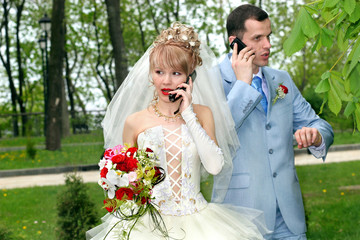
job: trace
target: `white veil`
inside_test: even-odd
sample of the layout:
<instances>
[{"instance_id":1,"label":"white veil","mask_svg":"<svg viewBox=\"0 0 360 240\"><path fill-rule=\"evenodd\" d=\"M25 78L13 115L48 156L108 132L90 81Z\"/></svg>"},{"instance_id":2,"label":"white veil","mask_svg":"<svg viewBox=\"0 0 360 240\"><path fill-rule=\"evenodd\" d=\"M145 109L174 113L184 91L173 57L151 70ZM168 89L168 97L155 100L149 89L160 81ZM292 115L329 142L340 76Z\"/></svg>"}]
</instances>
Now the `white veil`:
<instances>
[{"instance_id":1,"label":"white veil","mask_svg":"<svg viewBox=\"0 0 360 240\"><path fill-rule=\"evenodd\" d=\"M194 82L193 93L193 103L198 104L206 105L212 110L215 122L216 136L218 143L224 154L225 163L221 173L214 178L214 192L212 201L218 202L222 202L228 188L232 172L232 160L239 145L239 143L231 113L226 101L217 61L213 53L209 47L201 43L200 56L202 59L202 65L196 68L197 76ZM128 116L149 106L154 94L154 88L150 83L149 64L149 56L152 45L149 48L132 69L118 90L107 108L106 114L102 124L104 131L104 140L106 149L122 143L122 137L124 122Z\"/></svg>"}]
</instances>

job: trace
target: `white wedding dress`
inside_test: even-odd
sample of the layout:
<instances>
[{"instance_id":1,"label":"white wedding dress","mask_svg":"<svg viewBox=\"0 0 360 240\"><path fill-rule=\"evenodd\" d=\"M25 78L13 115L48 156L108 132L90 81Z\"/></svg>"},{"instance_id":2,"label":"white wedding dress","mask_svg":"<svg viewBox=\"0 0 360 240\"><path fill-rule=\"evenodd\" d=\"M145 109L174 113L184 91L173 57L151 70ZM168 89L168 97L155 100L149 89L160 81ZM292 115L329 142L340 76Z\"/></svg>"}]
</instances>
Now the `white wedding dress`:
<instances>
[{"instance_id":1,"label":"white wedding dress","mask_svg":"<svg viewBox=\"0 0 360 240\"><path fill-rule=\"evenodd\" d=\"M263 235L266 231L262 213L257 210L212 203L208 203L204 198L200 191L200 172L201 162L193 139L186 125L184 123L175 129L169 130L162 126L157 126L150 128L139 134L137 140L139 148L151 148L159 158L161 167L165 170L166 176L164 181L154 187L153 192L153 197L155 198L152 202L157 205L166 226L170 239L199 240L228 240L251 239L263 239ZM104 239L107 233L111 230L106 239L127 239L122 236L124 228L129 228L127 221L122 221L118 223L120 219L111 214L107 214L103 219L103 223L87 232L87 239ZM137 222L130 235L130 239L142 240L165 239L159 232L153 230L153 225L149 214L146 214ZM116 223L118 224L113 228Z\"/></svg>"}]
</instances>

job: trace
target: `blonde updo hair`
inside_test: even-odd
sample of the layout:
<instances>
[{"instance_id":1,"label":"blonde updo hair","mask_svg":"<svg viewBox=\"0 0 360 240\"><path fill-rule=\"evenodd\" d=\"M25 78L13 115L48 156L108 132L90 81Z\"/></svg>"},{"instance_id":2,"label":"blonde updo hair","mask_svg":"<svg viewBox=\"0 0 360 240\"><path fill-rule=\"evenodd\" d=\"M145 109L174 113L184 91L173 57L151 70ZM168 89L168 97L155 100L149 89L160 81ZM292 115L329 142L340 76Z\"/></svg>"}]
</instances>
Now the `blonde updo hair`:
<instances>
[{"instance_id":1,"label":"blonde updo hair","mask_svg":"<svg viewBox=\"0 0 360 240\"><path fill-rule=\"evenodd\" d=\"M193 27L187 26L178 22L174 22L172 27L162 31L162 32L156 39L153 44L153 48L150 54L150 72L156 67L170 67L174 69L180 70L188 75L194 71L196 67L202 65L202 60L200 56L200 42L198 38L198 34L194 31Z\"/></svg>"}]
</instances>

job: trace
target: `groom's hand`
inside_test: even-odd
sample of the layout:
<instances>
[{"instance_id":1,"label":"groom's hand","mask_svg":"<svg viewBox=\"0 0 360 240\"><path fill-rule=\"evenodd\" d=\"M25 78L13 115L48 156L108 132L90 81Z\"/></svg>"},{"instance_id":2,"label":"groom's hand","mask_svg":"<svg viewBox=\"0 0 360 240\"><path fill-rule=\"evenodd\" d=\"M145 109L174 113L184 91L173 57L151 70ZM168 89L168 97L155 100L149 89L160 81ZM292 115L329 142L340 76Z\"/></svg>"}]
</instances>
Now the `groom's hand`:
<instances>
[{"instance_id":1,"label":"groom's hand","mask_svg":"<svg viewBox=\"0 0 360 240\"><path fill-rule=\"evenodd\" d=\"M254 52L256 52L252 49L248 47L246 47L239 52L239 54L237 54L238 44L237 46L237 42L234 46L231 62L232 62L232 67L236 76L237 80L240 80L250 85L252 80L253 71L252 70L253 60L255 57Z\"/></svg>"},{"instance_id":2,"label":"groom's hand","mask_svg":"<svg viewBox=\"0 0 360 240\"><path fill-rule=\"evenodd\" d=\"M321 145L322 139L321 135L317 129L315 128L303 127L303 128L296 131L294 135L295 135L295 138L298 144L298 148L301 149L305 147L315 146L317 147Z\"/></svg>"}]
</instances>

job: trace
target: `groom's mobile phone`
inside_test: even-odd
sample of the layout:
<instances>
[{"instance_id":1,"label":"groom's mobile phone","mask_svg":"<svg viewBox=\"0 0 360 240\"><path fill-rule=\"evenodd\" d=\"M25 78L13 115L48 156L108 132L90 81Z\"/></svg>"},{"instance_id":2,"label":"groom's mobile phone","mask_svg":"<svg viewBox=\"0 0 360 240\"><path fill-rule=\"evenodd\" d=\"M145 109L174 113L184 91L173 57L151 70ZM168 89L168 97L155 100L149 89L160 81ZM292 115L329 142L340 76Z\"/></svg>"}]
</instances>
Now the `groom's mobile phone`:
<instances>
[{"instance_id":1,"label":"groom's mobile phone","mask_svg":"<svg viewBox=\"0 0 360 240\"><path fill-rule=\"evenodd\" d=\"M230 45L231 49L232 49L234 48L234 44L237 43L238 47L238 55L239 53L242 49L246 47L246 46L237 36L232 42Z\"/></svg>"},{"instance_id":2,"label":"groom's mobile phone","mask_svg":"<svg viewBox=\"0 0 360 240\"><path fill-rule=\"evenodd\" d=\"M189 82L190 77L191 77L193 82L195 81L196 75L197 75L195 69L187 78L185 83L188 84ZM169 97L169 101L174 102L181 98L181 96L176 97L176 94L170 94ZM175 89L177 90L181 90L180 89L184 91L187 89L183 87L180 88Z\"/></svg>"}]
</instances>

